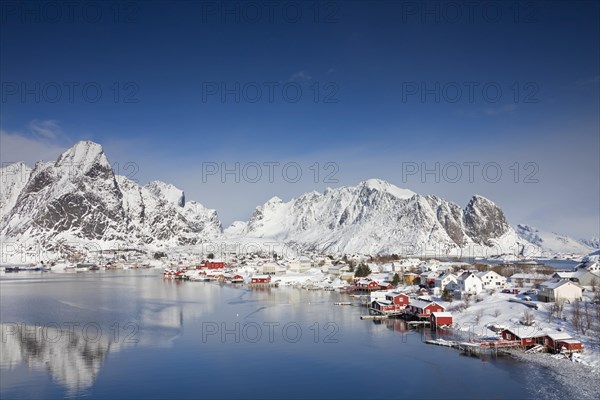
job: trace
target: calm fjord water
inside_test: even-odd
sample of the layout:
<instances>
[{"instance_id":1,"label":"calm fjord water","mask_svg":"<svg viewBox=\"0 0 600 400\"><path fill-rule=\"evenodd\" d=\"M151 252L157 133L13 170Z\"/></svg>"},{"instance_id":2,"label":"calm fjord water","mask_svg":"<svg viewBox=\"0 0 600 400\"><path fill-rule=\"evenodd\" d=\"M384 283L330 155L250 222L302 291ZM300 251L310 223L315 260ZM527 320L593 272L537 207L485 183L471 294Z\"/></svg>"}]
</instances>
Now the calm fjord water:
<instances>
[{"instance_id":1,"label":"calm fjord water","mask_svg":"<svg viewBox=\"0 0 600 400\"><path fill-rule=\"evenodd\" d=\"M213 283L166 281L155 271L112 271L95 273L20 273L0 276L0 319L2 323L0 393L2 398L60 398L64 397L107 398L387 398L531 398L537 383L543 383L543 369L504 358L485 360L463 356L454 350L423 344L424 335L431 335L430 330L406 331L402 321L371 322L358 319L365 310L359 307L338 307L332 303L349 299L338 293L286 288L260 290ZM569 397L557 388L557 397Z\"/></svg>"}]
</instances>

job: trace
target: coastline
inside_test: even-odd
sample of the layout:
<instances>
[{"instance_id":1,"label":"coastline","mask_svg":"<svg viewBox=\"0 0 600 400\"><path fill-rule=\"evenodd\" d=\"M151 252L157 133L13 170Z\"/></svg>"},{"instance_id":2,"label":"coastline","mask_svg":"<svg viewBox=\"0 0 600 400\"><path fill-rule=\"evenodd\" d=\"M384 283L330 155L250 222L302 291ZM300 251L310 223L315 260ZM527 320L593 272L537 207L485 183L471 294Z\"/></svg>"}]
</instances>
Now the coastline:
<instances>
[{"instance_id":1,"label":"coastline","mask_svg":"<svg viewBox=\"0 0 600 400\"><path fill-rule=\"evenodd\" d=\"M508 350L502 350L507 355L525 363L535 364L542 367L556 381L568 388L573 398L582 399L596 399L600 391L600 369L579 362L575 362L567 359L557 359L547 354L539 353L527 353L517 350ZM534 389L541 398L550 399L559 398L556 394L552 387L542 385ZM546 379L549 377L540 377Z\"/></svg>"}]
</instances>

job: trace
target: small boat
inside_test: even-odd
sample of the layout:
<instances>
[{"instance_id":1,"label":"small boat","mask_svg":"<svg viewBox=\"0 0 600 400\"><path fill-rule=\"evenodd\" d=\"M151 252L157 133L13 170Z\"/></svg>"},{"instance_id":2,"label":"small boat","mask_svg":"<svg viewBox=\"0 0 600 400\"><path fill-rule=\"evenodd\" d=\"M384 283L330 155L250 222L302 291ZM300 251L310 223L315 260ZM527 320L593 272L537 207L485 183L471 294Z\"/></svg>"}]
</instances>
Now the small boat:
<instances>
[{"instance_id":1,"label":"small boat","mask_svg":"<svg viewBox=\"0 0 600 400\"><path fill-rule=\"evenodd\" d=\"M5 267L4 270L6 273L19 272L20 270L20 268L18 267Z\"/></svg>"}]
</instances>

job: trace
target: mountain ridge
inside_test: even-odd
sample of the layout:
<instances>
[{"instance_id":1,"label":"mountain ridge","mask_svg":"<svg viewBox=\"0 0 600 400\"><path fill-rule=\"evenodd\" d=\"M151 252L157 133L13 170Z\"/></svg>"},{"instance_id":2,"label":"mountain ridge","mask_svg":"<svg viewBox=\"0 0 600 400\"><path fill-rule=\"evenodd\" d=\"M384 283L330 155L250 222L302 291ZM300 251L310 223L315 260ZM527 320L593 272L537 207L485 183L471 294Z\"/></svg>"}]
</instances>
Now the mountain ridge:
<instances>
[{"instance_id":1,"label":"mountain ridge","mask_svg":"<svg viewBox=\"0 0 600 400\"><path fill-rule=\"evenodd\" d=\"M434 195L422 195L377 178L368 179L355 185L324 189L323 193L309 191L287 202L276 196L256 208L248 221L236 221L224 230L216 210L207 209L199 202L187 199L184 191L169 183L154 180L144 186L114 173L101 145L90 141L82 141L63 152L55 162L38 162L32 169L21 162L2 168L2 193L0 197L0 237L22 239L33 238L44 243L59 240L77 239L137 245L193 245L213 240L231 241L256 239L281 241L294 244L304 249L368 254L421 252L422 256L432 248L439 255L467 256L516 253L523 244L548 252L565 250L590 251L591 246L562 235L551 236L527 225L510 226L500 206L476 193L464 207Z\"/></svg>"}]
</instances>

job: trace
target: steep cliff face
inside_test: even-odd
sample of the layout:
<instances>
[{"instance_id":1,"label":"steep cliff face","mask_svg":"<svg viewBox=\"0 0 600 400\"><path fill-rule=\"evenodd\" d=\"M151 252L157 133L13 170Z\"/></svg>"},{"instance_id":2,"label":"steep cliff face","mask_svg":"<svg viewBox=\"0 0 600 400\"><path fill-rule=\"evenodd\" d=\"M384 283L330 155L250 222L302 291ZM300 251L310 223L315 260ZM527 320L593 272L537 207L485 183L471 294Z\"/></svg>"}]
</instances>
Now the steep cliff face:
<instances>
[{"instance_id":1,"label":"steep cliff face","mask_svg":"<svg viewBox=\"0 0 600 400\"><path fill-rule=\"evenodd\" d=\"M586 254L591 252L594 248L593 243L575 239L567 236L552 232L547 232L531 226L520 224L515 227L517 232L522 241L538 247L541 254L546 255L553 255L561 253L566 254L574 253L575 254Z\"/></svg>"},{"instance_id":2,"label":"steep cliff face","mask_svg":"<svg viewBox=\"0 0 600 400\"><path fill-rule=\"evenodd\" d=\"M356 186L327 189L324 193L310 192L288 202L275 197L256 209L249 221L236 223L224 232L229 238L240 237L271 238L275 240L292 242L311 249L325 249L343 252L374 253L403 253L428 249L436 249L450 253L457 253L462 248L470 246L497 247L501 242L504 247L509 243L516 243L517 239L515 232L507 223L502 211L490 201L480 196L474 196L464 210L457 205L435 196L422 196L408 190L401 189L385 181L373 179L360 183Z\"/></svg>"},{"instance_id":3,"label":"steep cliff face","mask_svg":"<svg viewBox=\"0 0 600 400\"><path fill-rule=\"evenodd\" d=\"M512 229L508 223L501 209L495 205L492 201L480 196L473 196L464 211L463 216L464 225L466 230L466 234L476 243L483 245L490 246L494 244L490 240L499 238Z\"/></svg>"},{"instance_id":4,"label":"steep cliff face","mask_svg":"<svg viewBox=\"0 0 600 400\"><path fill-rule=\"evenodd\" d=\"M206 209L195 201L186 206L184 193L173 186L159 182L153 182L146 188L124 177L115 175L100 145L87 141L78 143L66 151L53 163L39 163L30 171L20 165L9 170L3 169L3 176L10 173L11 179L2 182L2 213L0 232L2 236L10 238L33 238L45 242L60 238L76 238L94 241L113 241L136 244L160 241L175 244L195 243L220 234L221 226L215 211Z\"/></svg>"},{"instance_id":5,"label":"steep cliff face","mask_svg":"<svg viewBox=\"0 0 600 400\"><path fill-rule=\"evenodd\" d=\"M235 223L223 232L217 213L197 202L188 200L182 190L168 183L154 181L143 186L123 176L115 175L100 145L87 141L78 143L66 151L55 162L37 163L32 170L21 162L1 168L0 195L0 234L3 238L30 239L43 243L72 238L93 241L140 245L190 245L212 240L227 241L258 239L289 243L306 250L367 254L388 253L413 254L433 249L436 254L468 255L514 253L525 244L544 251L586 253L590 246L580 241L521 225L517 227L518 233L509 225L502 210L491 201L481 196L473 196L465 208L436 196L423 196L395 186L383 180L371 179L357 185L328 189L323 193L309 192L287 202L275 197L256 208L249 221Z\"/></svg>"}]
</instances>

